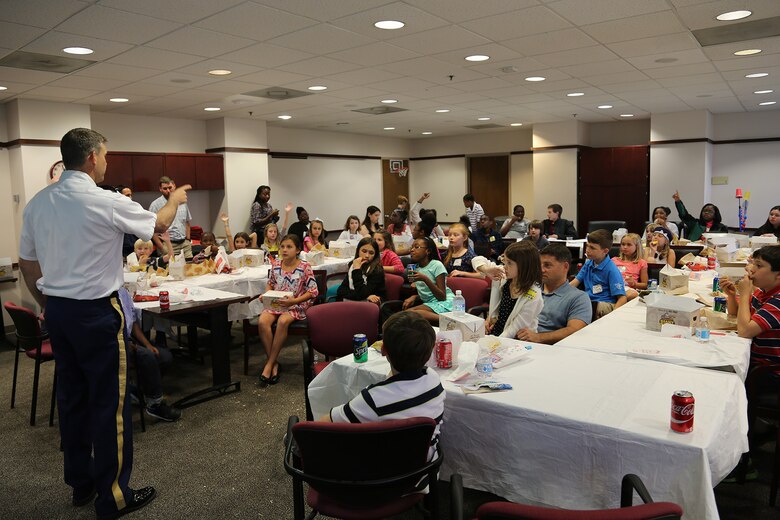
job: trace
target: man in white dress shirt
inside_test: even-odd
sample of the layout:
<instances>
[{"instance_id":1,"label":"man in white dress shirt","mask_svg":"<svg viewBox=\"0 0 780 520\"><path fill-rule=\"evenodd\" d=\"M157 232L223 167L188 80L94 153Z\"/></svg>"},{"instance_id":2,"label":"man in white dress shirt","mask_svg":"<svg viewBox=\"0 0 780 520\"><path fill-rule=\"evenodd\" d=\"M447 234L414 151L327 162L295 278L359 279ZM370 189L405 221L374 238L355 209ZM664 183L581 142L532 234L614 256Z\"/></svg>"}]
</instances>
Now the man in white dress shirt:
<instances>
[{"instance_id":1,"label":"man in white dress shirt","mask_svg":"<svg viewBox=\"0 0 780 520\"><path fill-rule=\"evenodd\" d=\"M176 215L173 222L168 230L173 248L174 255L178 255L183 251L186 259L190 260L193 256L190 239L190 229L191 215L186 203L182 203L178 207ZM175 181L167 176L162 176L159 181L159 191L163 194L150 204L149 209L150 212L156 213L167 203L171 193L175 192L176 186ZM162 247L161 241L155 241L158 248Z\"/></svg>"},{"instance_id":2,"label":"man in white dress shirt","mask_svg":"<svg viewBox=\"0 0 780 520\"><path fill-rule=\"evenodd\" d=\"M125 196L99 188L106 173L106 138L93 130L76 127L62 138L60 147L65 168L59 182L43 189L31 199L24 211L20 245L19 262L26 286L44 310L56 363L59 422L64 454L64 481L73 488L73 506L83 506L93 502L98 518L117 518L147 505L157 494L152 486L134 490L128 487L133 460L131 408L126 388L127 363L123 313L116 292L123 284L121 248L124 233L131 233L148 240L154 232L163 232L171 225L180 203L186 202L187 185L171 193L165 206L155 215Z\"/></svg>"}]
</instances>

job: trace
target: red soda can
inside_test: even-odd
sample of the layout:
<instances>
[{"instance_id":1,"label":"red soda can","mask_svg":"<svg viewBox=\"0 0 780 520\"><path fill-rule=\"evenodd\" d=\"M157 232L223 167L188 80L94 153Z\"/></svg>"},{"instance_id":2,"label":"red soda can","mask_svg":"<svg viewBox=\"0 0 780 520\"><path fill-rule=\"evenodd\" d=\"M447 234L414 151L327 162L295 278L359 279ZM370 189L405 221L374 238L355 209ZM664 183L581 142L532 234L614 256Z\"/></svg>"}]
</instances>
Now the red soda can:
<instances>
[{"instance_id":1,"label":"red soda can","mask_svg":"<svg viewBox=\"0 0 780 520\"><path fill-rule=\"evenodd\" d=\"M716 268L716 256L714 255L709 255L708 258L708 270L715 270Z\"/></svg>"},{"instance_id":2,"label":"red soda can","mask_svg":"<svg viewBox=\"0 0 780 520\"><path fill-rule=\"evenodd\" d=\"M436 342L435 349L435 356L438 369L439 368L447 369L452 368L453 363L452 358L452 351L453 349L451 340L441 339Z\"/></svg>"},{"instance_id":3,"label":"red soda can","mask_svg":"<svg viewBox=\"0 0 780 520\"><path fill-rule=\"evenodd\" d=\"M159 299L160 309L163 311L167 311L170 309L170 305L169 292L167 291L159 291Z\"/></svg>"},{"instance_id":4,"label":"red soda can","mask_svg":"<svg viewBox=\"0 0 780 520\"><path fill-rule=\"evenodd\" d=\"M695 400L693 394L688 391L683 390L674 392L672 396L671 415L671 421L670 423L671 429L679 433L688 433L693 431L694 419L694 410Z\"/></svg>"}]
</instances>

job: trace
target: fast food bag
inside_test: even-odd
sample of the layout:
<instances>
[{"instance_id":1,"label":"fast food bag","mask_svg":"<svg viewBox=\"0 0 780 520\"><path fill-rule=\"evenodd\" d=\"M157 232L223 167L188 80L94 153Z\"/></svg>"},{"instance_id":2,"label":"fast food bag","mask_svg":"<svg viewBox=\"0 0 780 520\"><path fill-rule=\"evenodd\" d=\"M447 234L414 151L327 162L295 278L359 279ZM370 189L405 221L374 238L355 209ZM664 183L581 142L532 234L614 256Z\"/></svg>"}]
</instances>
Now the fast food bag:
<instances>
[{"instance_id":1,"label":"fast food bag","mask_svg":"<svg viewBox=\"0 0 780 520\"><path fill-rule=\"evenodd\" d=\"M224 272L228 274L231 270L229 258L224 248L225 247L220 246L216 257L214 261L214 273L219 274Z\"/></svg>"},{"instance_id":2,"label":"fast food bag","mask_svg":"<svg viewBox=\"0 0 780 520\"><path fill-rule=\"evenodd\" d=\"M706 307L703 311L703 315L707 317L709 324L711 330L737 330L737 320L736 316L730 316L725 312L717 312Z\"/></svg>"},{"instance_id":3,"label":"fast food bag","mask_svg":"<svg viewBox=\"0 0 780 520\"><path fill-rule=\"evenodd\" d=\"M168 271L169 275L172 280L185 280L185 268L186 262L185 257L183 252L182 252L172 260L169 263Z\"/></svg>"}]
</instances>

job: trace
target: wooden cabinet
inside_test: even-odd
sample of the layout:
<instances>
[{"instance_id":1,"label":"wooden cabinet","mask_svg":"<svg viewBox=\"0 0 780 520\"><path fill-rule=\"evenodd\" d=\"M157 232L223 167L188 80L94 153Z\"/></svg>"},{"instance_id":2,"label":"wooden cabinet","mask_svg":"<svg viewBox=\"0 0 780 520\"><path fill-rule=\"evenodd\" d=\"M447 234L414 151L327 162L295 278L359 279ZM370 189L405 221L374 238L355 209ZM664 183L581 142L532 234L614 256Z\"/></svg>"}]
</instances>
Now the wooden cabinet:
<instances>
[{"instance_id":1,"label":"wooden cabinet","mask_svg":"<svg viewBox=\"0 0 780 520\"><path fill-rule=\"evenodd\" d=\"M173 179L179 187L189 183L194 190L203 190L224 189L224 167L222 155L216 154L147 153L139 152L108 152L107 159L106 183L113 185L122 185L130 187L134 192L157 192L159 187L159 179L163 176L167 176Z\"/></svg>"}]
</instances>

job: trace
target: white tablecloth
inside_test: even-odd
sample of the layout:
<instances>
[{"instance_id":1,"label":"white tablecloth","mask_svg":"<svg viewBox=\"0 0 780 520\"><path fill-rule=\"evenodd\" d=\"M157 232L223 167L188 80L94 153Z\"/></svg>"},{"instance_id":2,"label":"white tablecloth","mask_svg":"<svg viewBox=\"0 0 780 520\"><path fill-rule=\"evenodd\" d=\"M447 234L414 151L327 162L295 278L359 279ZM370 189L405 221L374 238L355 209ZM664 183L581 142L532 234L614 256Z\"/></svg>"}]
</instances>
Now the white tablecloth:
<instances>
[{"instance_id":1,"label":"white tablecloth","mask_svg":"<svg viewBox=\"0 0 780 520\"><path fill-rule=\"evenodd\" d=\"M750 355L750 340L738 337L734 334L712 333L710 343L702 344L692 339L662 337L660 332L646 330L646 305L635 299L582 329L558 342L556 346L597 351L621 355L634 355L627 352L638 349L645 351L643 355L659 361L693 367L732 367L738 376L744 381L749 363ZM679 297L688 297L695 298L697 293L711 292L713 272L704 272L702 279L689 282L689 293Z\"/></svg>"},{"instance_id":2,"label":"white tablecloth","mask_svg":"<svg viewBox=\"0 0 780 520\"><path fill-rule=\"evenodd\" d=\"M447 394L441 440L444 451L443 476L460 473L468 487L485 490L518 502L547 504L569 508L601 508L618 507L620 480L625 473L636 473L642 478L656 501L672 501L681 505L689 519L719 518L712 487L727 475L747 449L746 395L741 381L731 374L593 352L534 344L526 360L497 372L498 379L513 384L513 391L465 396L453 383L443 382ZM356 365L349 355L330 364L310 385L308 391L314 415L318 417L355 396L364 386L384 379L390 367L380 355L369 348L369 362ZM679 389L691 390L696 399L694 432L687 434L674 433L669 427L671 394Z\"/></svg>"},{"instance_id":3,"label":"white tablecloth","mask_svg":"<svg viewBox=\"0 0 780 520\"><path fill-rule=\"evenodd\" d=\"M182 281L169 281L163 277L162 282L163 288L170 286L180 289L184 287L193 288L199 287L213 289L250 296L255 296L265 292L268 278L269 266L264 265L255 268L244 267L235 274L210 274L192 277L188 277ZM262 311L262 302L258 299L249 303L233 304L228 307L228 318L232 321L255 317ZM329 276L338 273L346 273L349 259L338 259L326 257L324 264L311 267L315 270L325 270ZM124 272L125 283L135 282L138 278L138 273Z\"/></svg>"}]
</instances>

